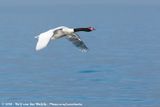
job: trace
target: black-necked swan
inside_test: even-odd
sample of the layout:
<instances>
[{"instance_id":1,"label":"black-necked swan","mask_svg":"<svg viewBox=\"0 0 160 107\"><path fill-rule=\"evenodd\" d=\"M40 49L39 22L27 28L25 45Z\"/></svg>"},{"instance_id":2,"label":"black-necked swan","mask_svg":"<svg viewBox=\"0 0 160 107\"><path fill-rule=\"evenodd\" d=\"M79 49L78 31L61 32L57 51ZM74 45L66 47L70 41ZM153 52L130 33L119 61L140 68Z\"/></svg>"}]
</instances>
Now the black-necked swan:
<instances>
[{"instance_id":1,"label":"black-necked swan","mask_svg":"<svg viewBox=\"0 0 160 107\"><path fill-rule=\"evenodd\" d=\"M60 27L56 27L58 28L51 29L45 32L40 34L41 35L39 35L34 38L38 38L38 43L37 41L36 49L37 51L42 49L46 47L50 41L51 40L55 40L60 38L65 37L70 41L83 52L85 52L89 49L88 48L80 38L78 34L75 33L80 31L89 32L90 32L96 29L92 27L80 28L71 28L63 26Z\"/></svg>"}]
</instances>

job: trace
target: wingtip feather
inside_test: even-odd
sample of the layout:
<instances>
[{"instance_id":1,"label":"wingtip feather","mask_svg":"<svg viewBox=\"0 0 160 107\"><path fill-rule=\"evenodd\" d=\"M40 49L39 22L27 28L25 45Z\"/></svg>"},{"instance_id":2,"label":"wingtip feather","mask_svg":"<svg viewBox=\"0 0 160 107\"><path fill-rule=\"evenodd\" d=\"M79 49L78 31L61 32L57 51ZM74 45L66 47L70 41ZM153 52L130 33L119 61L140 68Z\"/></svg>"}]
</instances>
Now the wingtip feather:
<instances>
[{"instance_id":1,"label":"wingtip feather","mask_svg":"<svg viewBox=\"0 0 160 107\"><path fill-rule=\"evenodd\" d=\"M89 51L89 49L80 49L81 52L85 53Z\"/></svg>"}]
</instances>

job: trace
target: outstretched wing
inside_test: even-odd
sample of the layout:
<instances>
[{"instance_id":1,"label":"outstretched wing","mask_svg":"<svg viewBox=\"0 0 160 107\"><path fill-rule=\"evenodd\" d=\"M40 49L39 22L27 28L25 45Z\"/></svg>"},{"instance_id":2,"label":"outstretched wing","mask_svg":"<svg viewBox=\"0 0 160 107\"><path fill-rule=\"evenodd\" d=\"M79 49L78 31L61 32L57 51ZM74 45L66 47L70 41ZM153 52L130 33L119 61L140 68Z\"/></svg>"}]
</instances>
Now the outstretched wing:
<instances>
[{"instance_id":1,"label":"outstretched wing","mask_svg":"<svg viewBox=\"0 0 160 107\"><path fill-rule=\"evenodd\" d=\"M38 37L37 35L38 41L36 47L36 49L37 51L42 49L45 48L48 44L50 40L53 35L53 32L51 31L46 31L48 32L41 33Z\"/></svg>"},{"instance_id":2,"label":"outstretched wing","mask_svg":"<svg viewBox=\"0 0 160 107\"><path fill-rule=\"evenodd\" d=\"M74 33L71 35L67 35L67 39L70 41L83 52L85 52L89 49L88 48L80 38L78 34Z\"/></svg>"}]
</instances>

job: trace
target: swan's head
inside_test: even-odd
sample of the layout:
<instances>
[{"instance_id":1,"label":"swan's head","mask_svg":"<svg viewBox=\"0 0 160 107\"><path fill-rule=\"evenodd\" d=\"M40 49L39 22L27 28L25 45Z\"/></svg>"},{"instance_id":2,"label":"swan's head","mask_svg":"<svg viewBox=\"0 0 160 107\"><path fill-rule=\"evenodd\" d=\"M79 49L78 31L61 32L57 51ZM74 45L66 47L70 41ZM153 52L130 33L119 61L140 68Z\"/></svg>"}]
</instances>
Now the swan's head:
<instances>
[{"instance_id":1,"label":"swan's head","mask_svg":"<svg viewBox=\"0 0 160 107\"><path fill-rule=\"evenodd\" d=\"M90 32L96 29L93 27L86 27L84 28L74 28L74 32L84 31L85 32Z\"/></svg>"},{"instance_id":2,"label":"swan's head","mask_svg":"<svg viewBox=\"0 0 160 107\"><path fill-rule=\"evenodd\" d=\"M94 27L88 27L88 30L91 31L96 30Z\"/></svg>"}]
</instances>

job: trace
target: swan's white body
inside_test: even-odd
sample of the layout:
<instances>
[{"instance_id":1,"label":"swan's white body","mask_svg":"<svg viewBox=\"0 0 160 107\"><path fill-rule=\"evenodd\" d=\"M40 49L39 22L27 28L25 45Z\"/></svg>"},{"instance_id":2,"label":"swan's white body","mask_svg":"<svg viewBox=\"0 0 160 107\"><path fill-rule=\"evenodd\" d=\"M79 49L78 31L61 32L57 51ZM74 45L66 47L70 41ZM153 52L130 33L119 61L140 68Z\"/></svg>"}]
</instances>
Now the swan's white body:
<instances>
[{"instance_id":1,"label":"swan's white body","mask_svg":"<svg viewBox=\"0 0 160 107\"><path fill-rule=\"evenodd\" d=\"M88 49L87 47L77 34L74 32L74 29L63 26L59 27L58 27L54 29L52 29L40 34L41 35L36 36L37 39L38 37L38 43L37 41L36 49L37 51L42 49L46 47L51 40L59 39L60 38L65 37L70 41L77 47L81 49L83 51L87 51Z\"/></svg>"}]
</instances>

